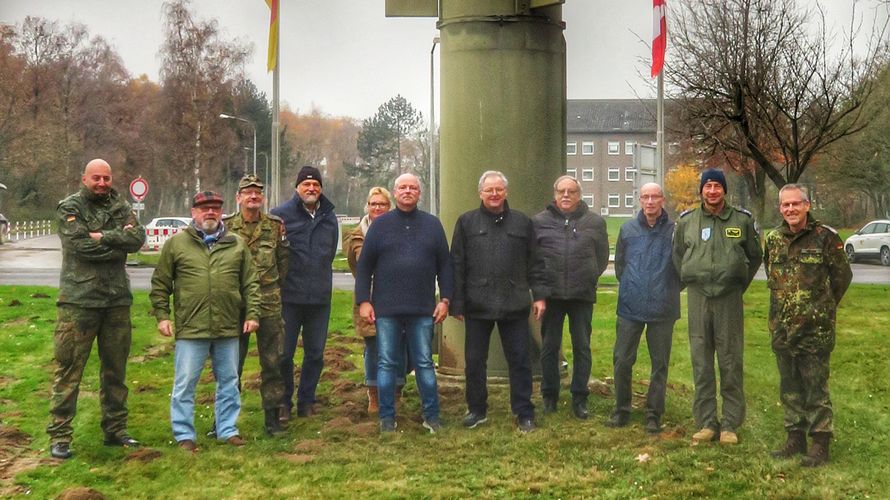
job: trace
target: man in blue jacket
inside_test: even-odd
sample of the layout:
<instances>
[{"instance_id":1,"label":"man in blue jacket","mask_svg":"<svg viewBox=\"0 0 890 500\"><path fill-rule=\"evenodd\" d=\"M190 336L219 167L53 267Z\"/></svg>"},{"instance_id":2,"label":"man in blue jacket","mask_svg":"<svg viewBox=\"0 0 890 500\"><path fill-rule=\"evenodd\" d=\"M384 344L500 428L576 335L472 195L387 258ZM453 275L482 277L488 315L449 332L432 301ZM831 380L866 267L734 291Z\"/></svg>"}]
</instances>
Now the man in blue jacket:
<instances>
[{"instance_id":1,"label":"man in blue jacket","mask_svg":"<svg viewBox=\"0 0 890 500\"><path fill-rule=\"evenodd\" d=\"M283 220L290 251L288 272L281 290L283 319L285 326L284 347L281 362L281 370L284 386L280 418L284 422L289 421L292 414L294 386L294 356L299 336L302 329L304 355L297 395L297 416L308 417L315 413L316 389L323 366L323 357L331 308L332 278L332 262L336 253L339 229L333 205L322 193L322 178L318 168L305 165L300 171L296 180L295 197L270 211Z\"/></svg>"},{"instance_id":2,"label":"man in blue jacket","mask_svg":"<svg viewBox=\"0 0 890 500\"><path fill-rule=\"evenodd\" d=\"M612 427L628 426L631 409L631 385L632 371L642 333L645 327L648 349L651 361L651 370L646 407L646 433L655 434L661 431L661 418L664 412L666 386L674 323L679 318L680 298L679 278L672 262L672 236L675 223L669 219L663 208L664 198L662 189L658 184L648 183L640 188L641 209L636 218L625 222L620 229L616 248L614 266L619 285L616 331L613 359L616 403L615 411L605 425Z\"/></svg>"}]
</instances>

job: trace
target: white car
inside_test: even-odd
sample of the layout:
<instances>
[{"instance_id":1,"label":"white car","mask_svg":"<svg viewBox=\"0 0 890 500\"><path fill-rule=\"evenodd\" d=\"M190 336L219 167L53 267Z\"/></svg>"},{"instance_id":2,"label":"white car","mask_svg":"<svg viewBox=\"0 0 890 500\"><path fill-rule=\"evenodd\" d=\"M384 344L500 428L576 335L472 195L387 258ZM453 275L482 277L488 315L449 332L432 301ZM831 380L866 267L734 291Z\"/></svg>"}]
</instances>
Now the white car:
<instances>
[{"instance_id":1,"label":"white car","mask_svg":"<svg viewBox=\"0 0 890 500\"><path fill-rule=\"evenodd\" d=\"M870 222L845 241L844 248L850 262L854 262L863 258L879 258L883 266L890 266L890 220L876 220Z\"/></svg>"},{"instance_id":2,"label":"white car","mask_svg":"<svg viewBox=\"0 0 890 500\"><path fill-rule=\"evenodd\" d=\"M177 217L160 217L152 219L149 223L145 225L145 230L150 230L166 228L182 228L188 226L192 220L190 217Z\"/></svg>"},{"instance_id":3,"label":"white car","mask_svg":"<svg viewBox=\"0 0 890 500\"><path fill-rule=\"evenodd\" d=\"M160 217L154 219L145 225L146 241L143 247L143 251L158 251L168 239L191 224L192 219L188 217Z\"/></svg>"}]
</instances>

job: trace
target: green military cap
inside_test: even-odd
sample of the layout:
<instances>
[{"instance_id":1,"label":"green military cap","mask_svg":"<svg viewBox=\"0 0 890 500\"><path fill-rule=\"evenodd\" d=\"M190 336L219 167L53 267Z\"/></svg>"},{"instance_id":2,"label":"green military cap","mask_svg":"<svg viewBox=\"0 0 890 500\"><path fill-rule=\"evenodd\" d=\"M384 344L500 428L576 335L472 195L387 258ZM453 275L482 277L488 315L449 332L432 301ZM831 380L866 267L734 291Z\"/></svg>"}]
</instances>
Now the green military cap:
<instances>
[{"instance_id":1,"label":"green military cap","mask_svg":"<svg viewBox=\"0 0 890 500\"><path fill-rule=\"evenodd\" d=\"M264 185L259 178L259 177L253 174L246 174L240 181L238 187L239 191L248 187L255 186L262 190L264 187Z\"/></svg>"}]
</instances>

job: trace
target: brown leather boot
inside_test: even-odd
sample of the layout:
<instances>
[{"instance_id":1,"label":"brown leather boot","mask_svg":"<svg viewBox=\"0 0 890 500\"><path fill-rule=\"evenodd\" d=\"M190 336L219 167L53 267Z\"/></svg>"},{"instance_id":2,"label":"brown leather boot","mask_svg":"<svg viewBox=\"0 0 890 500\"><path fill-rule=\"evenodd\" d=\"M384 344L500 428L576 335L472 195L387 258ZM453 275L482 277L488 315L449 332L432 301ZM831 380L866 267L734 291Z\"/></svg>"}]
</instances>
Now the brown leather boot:
<instances>
[{"instance_id":1,"label":"brown leather boot","mask_svg":"<svg viewBox=\"0 0 890 500\"><path fill-rule=\"evenodd\" d=\"M367 410L369 414L375 414L379 413L378 388L375 386L369 386L367 391L368 399L368 408Z\"/></svg>"},{"instance_id":2,"label":"brown leather boot","mask_svg":"<svg viewBox=\"0 0 890 500\"><path fill-rule=\"evenodd\" d=\"M805 432L797 430L799 431L789 431L786 442L781 449L771 452L771 456L778 459L783 458L790 458L798 454L806 454L807 450L807 442Z\"/></svg>"},{"instance_id":3,"label":"brown leather boot","mask_svg":"<svg viewBox=\"0 0 890 500\"><path fill-rule=\"evenodd\" d=\"M806 467L816 467L826 464L829 460L829 445L831 434L829 433L815 433L812 435L813 439L813 444L808 454L801 459L801 466Z\"/></svg>"}]
</instances>

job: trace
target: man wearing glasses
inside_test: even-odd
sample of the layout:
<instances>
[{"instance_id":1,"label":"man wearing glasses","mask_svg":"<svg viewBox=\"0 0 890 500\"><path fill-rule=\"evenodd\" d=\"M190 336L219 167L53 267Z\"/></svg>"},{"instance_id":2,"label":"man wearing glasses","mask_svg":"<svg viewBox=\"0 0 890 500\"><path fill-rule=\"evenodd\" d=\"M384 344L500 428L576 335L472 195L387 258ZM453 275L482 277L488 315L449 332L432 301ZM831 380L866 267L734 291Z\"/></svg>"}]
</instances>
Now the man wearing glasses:
<instances>
[{"instance_id":1,"label":"man wearing glasses","mask_svg":"<svg viewBox=\"0 0 890 500\"><path fill-rule=\"evenodd\" d=\"M589 394L588 384L591 368L590 340L593 305L596 301L597 281L608 265L609 247L605 221L581 200L581 185L573 176L563 175L554 182L554 201L533 218L539 251L545 263L545 282L549 290L542 322L543 343L541 356L542 374L541 389L545 413L556 413L560 390L559 355L563 333L563 322L568 315L573 354L573 367L571 387L573 413L577 419L588 419L587 399Z\"/></svg>"},{"instance_id":2,"label":"man wearing glasses","mask_svg":"<svg viewBox=\"0 0 890 500\"><path fill-rule=\"evenodd\" d=\"M646 401L646 433L657 434L661 429L661 418L664 413L666 386L674 323L680 317L680 294L679 279L672 262L672 236L675 224L663 209L664 199L662 188L657 183L647 183L640 188L640 210L636 217L626 222L621 226L616 246L614 266L619 285L615 344L613 352L614 379L616 402L614 413L605 424L610 427L623 427L629 424L632 398L631 382L633 369L642 332L645 327L648 351L651 361L651 372Z\"/></svg>"},{"instance_id":3,"label":"man wearing glasses","mask_svg":"<svg viewBox=\"0 0 890 500\"><path fill-rule=\"evenodd\" d=\"M464 427L473 428L487 420L487 401L486 366L492 329L497 325L509 372L511 409L517 420L518 429L524 433L534 430L534 407L531 401L532 387L532 373L529 355L529 312L531 307L537 320L544 314L546 290L543 286L543 266L537 262L537 252L533 224L526 215L508 207L508 179L499 171L486 171L481 176L478 186L481 206L460 216L455 226L451 250L455 271L455 291L450 313L465 324L466 388L467 414L463 422Z\"/></svg>"}]
</instances>

